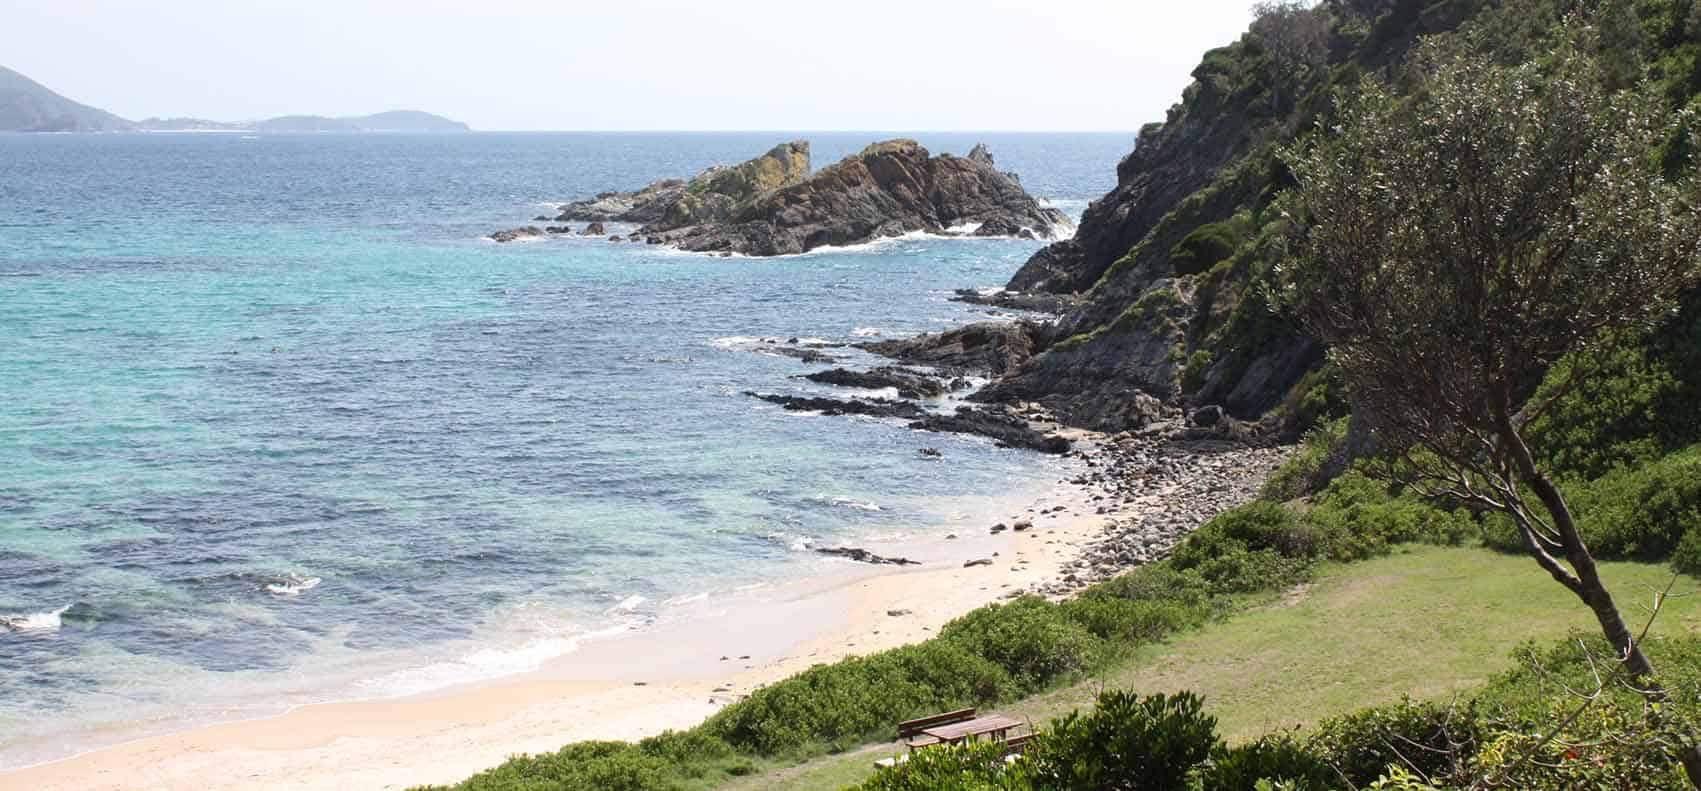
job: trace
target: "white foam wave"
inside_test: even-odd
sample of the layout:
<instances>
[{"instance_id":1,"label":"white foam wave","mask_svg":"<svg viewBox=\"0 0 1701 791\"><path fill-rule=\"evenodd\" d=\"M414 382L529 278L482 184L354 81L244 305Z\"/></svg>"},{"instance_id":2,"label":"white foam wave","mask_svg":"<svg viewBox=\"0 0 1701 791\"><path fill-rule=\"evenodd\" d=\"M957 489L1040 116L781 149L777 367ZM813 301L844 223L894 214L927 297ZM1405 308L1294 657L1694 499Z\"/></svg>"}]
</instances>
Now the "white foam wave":
<instances>
[{"instance_id":1,"label":"white foam wave","mask_svg":"<svg viewBox=\"0 0 1701 791\"><path fill-rule=\"evenodd\" d=\"M269 583L263 586L263 590L276 596L283 597L294 597L319 586L323 580L318 577L309 577L293 574L289 574L277 581Z\"/></svg>"},{"instance_id":2,"label":"white foam wave","mask_svg":"<svg viewBox=\"0 0 1701 791\"><path fill-rule=\"evenodd\" d=\"M0 615L0 632L24 633L57 631L63 626L62 615L69 609L68 605L51 611L33 613Z\"/></svg>"},{"instance_id":3,"label":"white foam wave","mask_svg":"<svg viewBox=\"0 0 1701 791\"><path fill-rule=\"evenodd\" d=\"M644 596L638 595L631 595L622 600L608 611L610 613L626 613L634 611L647 600Z\"/></svg>"},{"instance_id":4,"label":"white foam wave","mask_svg":"<svg viewBox=\"0 0 1701 791\"><path fill-rule=\"evenodd\" d=\"M718 348L729 349L747 348L764 342L762 338L747 336L726 336L709 340L709 344Z\"/></svg>"},{"instance_id":5,"label":"white foam wave","mask_svg":"<svg viewBox=\"0 0 1701 791\"><path fill-rule=\"evenodd\" d=\"M874 337L881 336L884 332L882 329L874 327L858 327L853 330L852 335L856 337Z\"/></svg>"},{"instance_id":6,"label":"white foam wave","mask_svg":"<svg viewBox=\"0 0 1701 791\"><path fill-rule=\"evenodd\" d=\"M586 640L616 635L629 631L628 626L616 626L601 630L566 636L555 636L536 639L512 648L482 648L471 651L460 658L395 672L359 683L361 690L379 697L395 697L419 694L452 686L519 674L537 670L550 660L575 652Z\"/></svg>"},{"instance_id":7,"label":"white foam wave","mask_svg":"<svg viewBox=\"0 0 1701 791\"><path fill-rule=\"evenodd\" d=\"M668 599L663 602L663 606L674 607L704 601L708 599L710 594L706 592L677 596Z\"/></svg>"},{"instance_id":8,"label":"white foam wave","mask_svg":"<svg viewBox=\"0 0 1701 791\"><path fill-rule=\"evenodd\" d=\"M875 503L857 500L846 496L823 496L812 497L813 500L835 506L844 507L873 512L878 512L884 510L881 506Z\"/></svg>"}]
</instances>

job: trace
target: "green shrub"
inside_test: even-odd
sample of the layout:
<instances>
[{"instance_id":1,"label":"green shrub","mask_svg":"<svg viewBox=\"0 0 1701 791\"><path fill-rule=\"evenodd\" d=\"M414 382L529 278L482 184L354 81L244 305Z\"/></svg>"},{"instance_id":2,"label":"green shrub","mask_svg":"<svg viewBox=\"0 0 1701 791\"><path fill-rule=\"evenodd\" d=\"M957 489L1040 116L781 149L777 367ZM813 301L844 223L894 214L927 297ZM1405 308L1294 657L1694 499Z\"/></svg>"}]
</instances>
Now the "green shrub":
<instances>
[{"instance_id":1,"label":"green shrub","mask_svg":"<svg viewBox=\"0 0 1701 791\"><path fill-rule=\"evenodd\" d=\"M1097 584L1082 592L1081 598L1117 598L1138 601L1161 601L1185 608L1208 608L1212 599L1210 587L1198 574L1181 571L1169 560L1136 568L1132 571Z\"/></svg>"},{"instance_id":2,"label":"green shrub","mask_svg":"<svg viewBox=\"0 0 1701 791\"><path fill-rule=\"evenodd\" d=\"M1218 263L1230 257L1243 241L1244 233L1241 223L1231 220L1200 225L1173 246L1169 252L1169 258L1176 275L1190 275L1205 272Z\"/></svg>"},{"instance_id":3,"label":"green shrub","mask_svg":"<svg viewBox=\"0 0 1701 791\"><path fill-rule=\"evenodd\" d=\"M685 777L694 778L702 777L714 768L727 768L725 764L744 765L748 763L738 757L732 747L720 739L698 729L684 731L667 731L661 734L641 740L637 745L640 753L660 760Z\"/></svg>"},{"instance_id":4,"label":"green shrub","mask_svg":"<svg viewBox=\"0 0 1701 791\"><path fill-rule=\"evenodd\" d=\"M1537 399L1559 394L1553 406L1531 423L1528 434L1532 450L1556 472L1566 477L1597 478L1616 468L1650 462L1680 439L1669 432L1682 423L1669 414L1670 401L1679 391L1679 383L1665 361L1649 355L1639 338L1616 338L1603 351L1570 355L1552 367L1536 395Z\"/></svg>"},{"instance_id":5,"label":"green shrub","mask_svg":"<svg viewBox=\"0 0 1701 791\"><path fill-rule=\"evenodd\" d=\"M992 661L950 641L934 640L873 655L847 659L831 665L820 665L752 693L749 697L716 713L702 727L704 732L747 754L769 756L817 749L846 747L872 739L889 739L895 721L965 706L989 703L1014 696L1018 690L1007 672Z\"/></svg>"},{"instance_id":6,"label":"green shrub","mask_svg":"<svg viewBox=\"0 0 1701 791\"><path fill-rule=\"evenodd\" d=\"M1321 555L1319 537L1282 505L1265 502L1254 502L1222 513L1197 530L1177 547L1170 561L1177 569L1185 570L1199 567L1208 560L1243 550L1251 551L1270 550L1288 558L1311 558Z\"/></svg>"},{"instance_id":7,"label":"green shrub","mask_svg":"<svg viewBox=\"0 0 1701 791\"><path fill-rule=\"evenodd\" d=\"M1102 648L1092 634L1070 618L1060 606L1038 597L1026 596L1004 604L981 607L947 624L940 632L940 639L976 656L983 657L1003 668L1026 691L1036 690L1061 677L1088 669Z\"/></svg>"},{"instance_id":8,"label":"green shrub","mask_svg":"<svg viewBox=\"0 0 1701 791\"><path fill-rule=\"evenodd\" d=\"M1265 736L1252 743L1233 747L1219 745L1213 750L1209 761L1196 770L1194 779L1196 791L1243 791L1256 788L1260 780L1270 781L1292 791L1329 791L1338 785L1340 774L1289 733L1278 733Z\"/></svg>"},{"instance_id":9,"label":"green shrub","mask_svg":"<svg viewBox=\"0 0 1701 791\"><path fill-rule=\"evenodd\" d=\"M1692 529L1684 535L1672 557L1672 565L1679 572L1693 576L1701 577L1701 529Z\"/></svg>"},{"instance_id":10,"label":"green shrub","mask_svg":"<svg viewBox=\"0 0 1701 791\"><path fill-rule=\"evenodd\" d=\"M676 784L669 778L669 768L663 760L644 754L634 745L623 742L581 742L568 745L555 753L518 757L472 777L455 787L459 791L547 791L588 788L606 789L610 791L662 791L675 788Z\"/></svg>"},{"instance_id":11,"label":"green shrub","mask_svg":"<svg viewBox=\"0 0 1701 791\"><path fill-rule=\"evenodd\" d=\"M1283 505L1265 502L1254 502L1221 514L1196 531L1177 547L1169 562L1176 569L1193 572L1205 581L1214 594L1244 593L1286 587L1304 580L1309 575L1313 560L1323 554L1323 539L1313 528L1301 522Z\"/></svg>"},{"instance_id":12,"label":"green shrub","mask_svg":"<svg viewBox=\"0 0 1701 791\"><path fill-rule=\"evenodd\" d=\"M1669 751L1672 744L1681 744L1693 732L1667 709L1618 704L1590 706L1574 719L1568 719L1579 706L1576 700L1557 701L1542 727L1505 729L1490 735L1469 770L1481 788L1517 788L1523 791L1572 791L1576 789L1622 789L1626 791L1689 791L1694 789ZM1547 739L1552 727L1561 722L1567 723L1557 738Z\"/></svg>"},{"instance_id":13,"label":"green shrub","mask_svg":"<svg viewBox=\"0 0 1701 791\"><path fill-rule=\"evenodd\" d=\"M1354 787L1369 785L1385 774L1391 765L1411 769L1421 776L1435 780L1456 776L1459 768L1474 752L1481 736L1474 710L1469 707L1457 710L1435 703L1415 703L1407 700L1397 704L1367 709L1320 723L1307 745L1312 753L1334 768Z\"/></svg>"},{"instance_id":14,"label":"green shrub","mask_svg":"<svg viewBox=\"0 0 1701 791\"><path fill-rule=\"evenodd\" d=\"M1195 569L1217 592L1225 595L1253 593L1287 588L1309 579L1314 564L1307 558L1285 556L1274 550L1251 550L1235 548L1217 554L1199 562Z\"/></svg>"},{"instance_id":15,"label":"green shrub","mask_svg":"<svg viewBox=\"0 0 1701 791\"><path fill-rule=\"evenodd\" d=\"M1213 353L1205 349L1194 350L1187 358L1185 365L1180 375L1180 385L1183 392L1190 393L1196 392L1204 383L1204 378L1214 359Z\"/></svg>"},{"instance_id":16,"label":"green shrub","mask_svg":"<svg viewBox=\"0 0 1701 791\"><path fill-rule=\"evenodd\" d=\"M1409 493L1391 493L1387 484L1352 470L1333 481L1316 497L1303 519L1319 535L1325 556L1338 561L1354 561L1385 554L1397 543L1456 545L1479 530L1474 518L1464 510L1449 511Z\"/></svg>"},{"instance_id":17,"label":"green shrub","mask_svg":"<svg viewBox=\"0 0 1701 791\"><path fill-rule=\"evenodd\" d=\"M1657 560L1669 557L1685 534L1701 526L1701 446L1695 446L1638 467L1616 470L1580 488L1573 497L1572 505L1578 514L1578 522L1592 551L1599 557Z\"/></svg>"},{"instance_id":18,"label":"green shrub","mask_svg":"<svg viewBox=\"0 0 1701 791\"><path fill-rule=\"evenodd\" d=\"M1171 634L1200 625L1208 619L1211 610L1202 604L1190 605L1169 600L1134 600L1101 595L1078 597L1061 605L1066 615L1096 637L1129 646L1158 641Z\"/></svg>"},{"instance_id":19,"label":"green shrub","mask_svg":"<svg viewBox=\"0 0 1701 791\"><path fill-rule=\"evenodd\" d=\"M1321 480L1321 475L1330 458L1339 453L1345 442L1350 418L1341 418L1315 427L1306 433L1297 451L1273 472L1260 491L1260 499L1281 502L1295 499L1311 493L1326 482Z\"/></svg>"},{"instance_id":20,"label":"green shrub","mask_svg":"<svg viewBox=\"0 0 1701 791\"><path fill-rule=\"evenodd\" d=\"M1621 467L1593 481L1562 483L1580 530L1592 553L1599 559L1663 560L1672 556L1685 536L1701 527L1701 444L1631 467ZM1523 552L1523 543L1511 520L1497 514L1484 522L1485 543L1504 551Z\"/></svg>"},{"instance_id":21,"label":"green shrub","mask_svg":"<svg viewBox=\"0 0 1701 791\"><path fill-rule=\"evenodd\" d=\"M1214 718L1202 713L1202 700L1187 691L1172 696L1156 695L1144 698L1129 692L1104 692L1098 697L1096 708L1085 716L1076 711L1056 721L1029 749L1025 759L1035 787L1056 791L1098 791L1102 789L1138 789L1142 791L1185 791L1189 772L1207 759L1216 742Z\"/></svg>"},{"instance_id":22,"label":"green shrub","mask_svg":"<svg viewBox=\"0 0 1701 791\"><path fill-rule=\"evenodd\" d=\"M1005 763L1003 745L989 742L928 748L911 753L906 760L892 767L879 770L873 778L856 787L857 791L1028 791L1033 787L1026 777L1025 766Z\"/></svg>"}]
</instances>

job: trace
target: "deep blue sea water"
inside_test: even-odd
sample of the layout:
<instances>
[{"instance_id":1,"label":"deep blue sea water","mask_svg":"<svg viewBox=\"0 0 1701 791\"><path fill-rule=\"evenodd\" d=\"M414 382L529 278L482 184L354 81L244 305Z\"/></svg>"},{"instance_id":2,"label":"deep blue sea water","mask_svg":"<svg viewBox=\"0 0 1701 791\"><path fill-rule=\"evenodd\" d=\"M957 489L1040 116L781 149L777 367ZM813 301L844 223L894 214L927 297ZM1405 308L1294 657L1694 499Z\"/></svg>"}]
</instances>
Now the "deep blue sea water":
<instances>
[{"instance_id":1,"label":"deep blue sea water","mask_svg":"<svg viewBox=\"0 0 1701 791\"><path fill-rule=\"evenodd\" d=\"M481 235L528 222L552 203L745 159L791 137L809 137L817 168L888 134L493 134L454 136L0 135L0 616L29 617L37 628L0 634L0 769L67 753L112 724L232 717L253 700L296 702L398 692L527 668L590 632L663 621L670 603L807 571L819 562L800 546L899 535L943 522L949 496L1007 494L1054 480L1049 461L973 438L916 434L890 422L791 415L741 395L745 389L811 391L799 361L757 353L756 337L858 340L936 330L984 317L981 310L947 300L952 288L1000 285L1039 243L918 237L780 259L714 258L582 238L496 246ZM930 149L962 154L981 140L1028 188L1074 214L1109 187L1131 135L917 134ZM949 464L921 459L920 445L944 448Z\"/></svg>"}]
</instances>

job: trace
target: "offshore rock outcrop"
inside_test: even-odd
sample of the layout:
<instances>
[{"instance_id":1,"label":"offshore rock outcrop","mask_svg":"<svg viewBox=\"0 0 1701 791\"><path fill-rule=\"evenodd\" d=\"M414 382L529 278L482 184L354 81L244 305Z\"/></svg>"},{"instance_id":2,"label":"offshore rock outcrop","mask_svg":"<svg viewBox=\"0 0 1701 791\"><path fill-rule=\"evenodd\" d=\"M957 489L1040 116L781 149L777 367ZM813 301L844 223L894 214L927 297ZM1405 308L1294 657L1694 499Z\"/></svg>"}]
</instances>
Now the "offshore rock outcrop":
<instances>
[{"instance_id":1,"label":"offshore rock outcrop","mask_svg":"<svg viewBox=\"0 0 1701 791\"><path fill-rule=\"evenodd\" d=\"M632 238L692 251L765 256L802 253L822 246L855 244L917 232L945 234L972 225L977 236L1050 237L1068 218L1028 196L1015 175L1001 171L982 144L965 157L932 154L914 140L900 139L872 144L858 153L811 175L808 142L784 143L755 159L730 167L711 168L688 182L675 179L655 182L635 192L608 192L563 206L557 221L625 222L642 225Z\"/></svg>"},{"instance_id":2,"label":"offshore rock outcrop","mask_svg":"<svg viewBox=\"0 0 1701 791\"><path fill-rule=\"evenodd\" d=\"M699 222L680 222L670 217L647 226L641 232L659 235L664 242L692 251L723 251L760 256L802 253L821 246L855 244L917 231L944 233L957 226L986 224L1047 236L1066 219L1056 210L1043 207L1023 190L1018 180L999 170L981 146L972 157L934 156L914 140L901 139L876 143L798 183L757 196L733 208L726 217Z\"/></svg>"},{"instance_id":3,"label":"offshore rock outcrop","mask_svg":"<svg viewBox=\"0 0 1701 791\"><path fill-rule=\"evenodd\" d=\"M737 165L711 167L689 181L670 179L655 182L635 192L604 192L590 199L565 204L556 220L638 223L646 226L639 235L706 222L717 222L729 218L735 208L757 196L798 184L808 178L811 166L808 142L799 140L778 145L763 155Z\"/></svg>"}]
</instances>

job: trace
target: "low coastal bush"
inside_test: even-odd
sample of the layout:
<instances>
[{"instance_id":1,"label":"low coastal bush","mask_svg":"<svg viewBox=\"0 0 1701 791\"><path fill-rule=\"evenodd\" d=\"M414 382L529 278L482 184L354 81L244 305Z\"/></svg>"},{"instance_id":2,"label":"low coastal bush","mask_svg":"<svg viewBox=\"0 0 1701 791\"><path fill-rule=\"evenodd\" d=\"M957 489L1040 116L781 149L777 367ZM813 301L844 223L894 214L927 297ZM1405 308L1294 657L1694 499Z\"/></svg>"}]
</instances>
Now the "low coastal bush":
<instances>
[{"instance_id":1,"label":"low coastal bush","mask_svg":"<svg viewBox=\"0 0 1701 791\"><path fill-rule=\"evenodd\" d=\"M759 756L796 755L844 748L867 741L890 739L896 721L967 706L982 705L1014 697L1019 690L1010 673L993 660L950 640L936 639L919 644L817 666L782 681L756 690L746 699L725 708L704 723L703 731L745 753Z\"/></svg>"},{"instance_id":2,"label":"low coastal bush","mask_svg":"<svg viewBox=\"0 0 1701 791\"><path fill-rule=\"evenodd\" d=\"M1687 536L1701 530L1701 445L1696 445L1639 466L1618 468L1590 482L1570 481L1562 484L1583 536L1592 553L1599 559L1672 560L1686 569L1695 569L1694 548L1701 548L1701 538L1692 540L1691 549L1682 559L1675 557ZM1485 520L1485 542L1496 549L1512 552L1523 552L1522 542L1513 524L1503 516L1495 516Z\"/></svg>"},{"instance_id":3,"label":"low coastal bush","mask_svg":"<svg viewBox=\"0 0 1701 791\"><path fill-rule=\"evenodd\" d=\"M1479 727L1473 708L1405 701L1399 703L1366 709L1320 723L1307 742L1307 748L1353 787L1366 787L1386 774L1390 766L1398 766L1434 780L1456 776L1455 768L1473 753L1480 738Z\"/></svg>"},{"instance_id":4,"label":"low coastal bush","mask_svg":"<svg viewBox=\"0 0 1701 791\"><path fill-rule=\"evenodd\" d=\"M1127 599L1104 595L1079 597L1061 604L1066 615L1088 632L1112 645L1120 643L1131 647L1153 642L1180 631L1201 625L1210 617L1211 611L1204 605L1171 600Z\"/></svg>"},{"instance_id":5,"label":"low coastal bush","mask_svg":"<svg viewBox=\"0 0 1701 791\"><path fill-rule=\"evenodd\" d=\"M1259 788L1260 781L1292 791L1331 791L1339 785L1340 774L1292 733L1281 732L1264 736L1250 743L1231 747L1222 743L1213 749L1209 760L1195 770L1192 787L1198 791L1240 791Z\"/></svg>"},{"instance_id":6,"label":"low coastal bush","mask_svg":"<svg viewBox=\"0 0 1701 791\"><path fill-rule=\"evenodd\" d=\"M947 624L940 632L939 639L975 655L991 660L1009 674L1024 691L1035 691L1057 679L1089 669L1104 648L1094 634L1069 617L1069 610L1037 597L1028 596L1003 604L979 608Z\"/></svg>"},{"instance_id":7,"label":"low coastal bush","mask_svg":"<svg viewBox=\"0 0 1701 791\"><path fill-rule=\"evenodd\" d=\"M1272 473L1260 490L1259 499L1276 502L1286 502L1312 493L1327 482L1322 479L1323 473L1331 458L1341 453L1346 440L1350 419L1343 417L1317 426L1306 432L1299 446L1292 456Z\"/></svg>"},{"instance_id":8,"label":"low coastal bush","mask_svg":"<svg viewBox=\"0 0 1701 791\"><path fill-rule=\"evenodd\" d=\"M1034 788L1023 767L1010 765L1005 760L1003 745L989 742L980 742L960 746L938 747L914 752L902 763L890 769L879 772L871 779L857 787L857 791L1029 791Z\"/></svg>"},{"instance_id":9,"label":"low coastal bush","mask_svg":"<svg viewBox=\"0 0 1701 791\"><path fill-rule=\"evenodd\" d=\"M673 777L673 768L666 759L646 754L631 743L598 741L571 744L554 753L513 759L473 777L455 787L461 791L534 791L595 788L610 791L659 791L676 787Z\"/></svg>"},{"instance_id":10,"label":"low coastal bush","mask_svg":"<svg viewBox=\"0 0 1701 791\"><path fill-rule=\"evenodd\" d=\"M1463 509L1449 510L1411 494L1392 492L1389 485L1356 471L1349 471L1333 481L1315 497L1301 518L1319 536L1325 556L1332 560L1347 562L1385 555L1397 544L1410 543L1457 545L1480 532L1475 518Z\"/></svg>"},{"instance_id":11,"label":"low coastal bush","mask_svg":"<svg viewBox=\"0 0 1701 791\"><path fill-rule=\"evenodd\" d=\"M1150 789L1154 791L1184 791L1190 771L1206 760L1217 743L1215 718L1203 713L1203 700L1189 692L1145 697L1121 691L1100 693L1095 709L1087 713L1074 712L1056 721L1024 756L1025 770L1032 778L1035 788L1065 791L1104 789Z\"/></svg>"}]
</instances>

